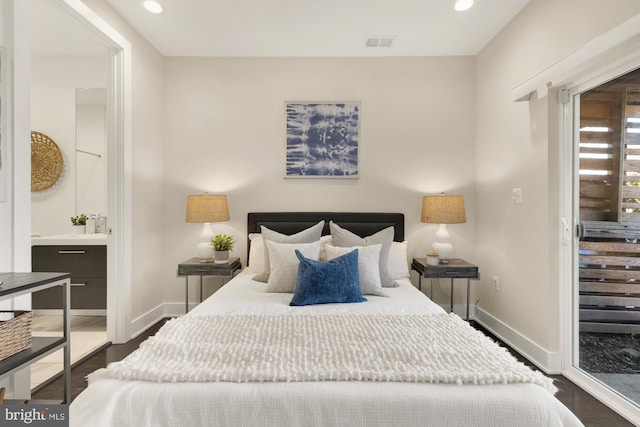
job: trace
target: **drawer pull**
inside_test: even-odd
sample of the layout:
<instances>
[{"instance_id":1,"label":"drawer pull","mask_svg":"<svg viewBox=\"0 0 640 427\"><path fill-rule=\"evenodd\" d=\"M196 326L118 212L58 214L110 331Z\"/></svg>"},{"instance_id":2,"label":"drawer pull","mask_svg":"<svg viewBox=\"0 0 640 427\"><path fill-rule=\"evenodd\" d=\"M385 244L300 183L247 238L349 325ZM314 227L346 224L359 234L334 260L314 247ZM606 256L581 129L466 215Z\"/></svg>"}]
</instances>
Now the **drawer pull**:
<instances>
[{"instance_id":1,"label":"drawer pull","mask_svg":"<svg viewBox=\"0 0 640 427\"><path fill-rule=\"evenodd\" d=\"M84 254L87 252L84 250L59 250L58 253L61 254Z\"/></svg>"},{"instance_id":2,"label":"drawer pull","mask_svg":"<svg viewBox=\"0 0 640 427\"><path fill-rule=\"evenodd\" d=\"M86 283L71 283L70 285L73 287L82 287L86 286Z\"/></svg>"}]
</instances>

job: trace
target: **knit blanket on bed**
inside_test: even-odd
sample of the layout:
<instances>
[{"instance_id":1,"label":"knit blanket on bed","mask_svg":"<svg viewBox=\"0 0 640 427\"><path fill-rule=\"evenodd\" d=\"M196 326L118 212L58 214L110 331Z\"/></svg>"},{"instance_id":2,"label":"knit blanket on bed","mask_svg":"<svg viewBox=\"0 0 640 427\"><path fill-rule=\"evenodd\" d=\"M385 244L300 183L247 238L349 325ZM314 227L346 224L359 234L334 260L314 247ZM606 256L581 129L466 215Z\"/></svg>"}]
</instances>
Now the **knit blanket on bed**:
<instances>
[{"instance_id":1,"label":"knit blanket on bed","mask_svg":"<svg viewBox=\"0 0 640 427\"><path fill-rule=\"evenodd\" d=\"M122 361L111 363L106 370L109 376L120 379L162 382L217 382L378 381L473 384L534 383L553 393L555 389L550 379L519 362L506 350L453 314L427 315L289 315L188 316L168 321L156 335L143 342L139 349Z\"/></svg>"}]
</instances>

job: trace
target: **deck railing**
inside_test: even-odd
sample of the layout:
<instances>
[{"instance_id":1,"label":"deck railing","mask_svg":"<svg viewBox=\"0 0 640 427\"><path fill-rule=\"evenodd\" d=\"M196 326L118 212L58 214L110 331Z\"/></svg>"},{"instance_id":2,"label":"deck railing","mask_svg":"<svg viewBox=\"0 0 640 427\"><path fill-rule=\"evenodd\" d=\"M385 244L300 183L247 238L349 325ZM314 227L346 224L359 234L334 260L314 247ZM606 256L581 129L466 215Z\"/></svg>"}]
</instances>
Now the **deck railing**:
<instances>
[{"instance_id":1,"label":"deck railing","mask_svg":"<svg viewBox=\"0 0 640 427\"><path fill-rule=\"evenodd\" d=\"M640 224L628 224L606 221L590 221L581 223L581 240L579 246L579 308L580 331L589 332L624 333L640 333Z\"/></svg>"}]
</instances>

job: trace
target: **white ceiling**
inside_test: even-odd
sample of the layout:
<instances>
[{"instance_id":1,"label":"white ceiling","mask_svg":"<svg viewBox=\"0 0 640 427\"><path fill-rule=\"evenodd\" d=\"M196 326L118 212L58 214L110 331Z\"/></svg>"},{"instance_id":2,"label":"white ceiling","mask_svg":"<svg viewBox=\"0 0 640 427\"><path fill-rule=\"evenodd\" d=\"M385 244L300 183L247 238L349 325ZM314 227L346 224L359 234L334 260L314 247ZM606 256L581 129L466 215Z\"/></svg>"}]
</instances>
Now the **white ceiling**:
<instances>
[{"instance_id":1,"label":"white ceiling","mask_svg":"<svg viewBox=\"0 0 640 427\"><path fill-rule=\"evenodd\" d=\"M529 0L475 0L475 6L466 12L455 12L453 7L454 0L202 0L157 0L164 6L164 13L159 15L150 14L142 6L142 0L106 0L164 56L422 56L475 55L527 4ZM371 36L396 36L391 48L365 48L365 39Z\"/></svg>"},{"instance_id":2,"label":"white ceiling","mask_svg":"<svg viewBox=\"0 0 640 427\"><path fill-rule=\"evenodd\" d=\"M106 54L106 48L95 34L72 15L68 8L63 7L59 1L45 0L31 0L32 21L31 26L31 36L32 54L41 55L102 55Z\"/></svg>"}]
</instances>

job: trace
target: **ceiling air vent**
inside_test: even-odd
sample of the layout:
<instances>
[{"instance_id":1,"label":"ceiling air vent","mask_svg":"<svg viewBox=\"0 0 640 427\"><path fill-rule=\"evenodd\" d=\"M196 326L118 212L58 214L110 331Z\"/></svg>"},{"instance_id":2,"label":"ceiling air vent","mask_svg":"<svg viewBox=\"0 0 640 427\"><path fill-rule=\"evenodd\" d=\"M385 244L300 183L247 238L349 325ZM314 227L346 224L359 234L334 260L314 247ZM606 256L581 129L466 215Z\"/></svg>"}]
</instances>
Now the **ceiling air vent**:
<instances>
[{"instance_id":1,"label":"ceiling air vent","mask_svg":"<svg viewBox=\"0 0 640 427\"><path fill-rule=\"evenodd\" d=\"M365 40L365 45L367 48L390 47L395 39L395 36L378 36L374 37L367 37Z\"/></svg>"}]
</instances>

